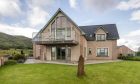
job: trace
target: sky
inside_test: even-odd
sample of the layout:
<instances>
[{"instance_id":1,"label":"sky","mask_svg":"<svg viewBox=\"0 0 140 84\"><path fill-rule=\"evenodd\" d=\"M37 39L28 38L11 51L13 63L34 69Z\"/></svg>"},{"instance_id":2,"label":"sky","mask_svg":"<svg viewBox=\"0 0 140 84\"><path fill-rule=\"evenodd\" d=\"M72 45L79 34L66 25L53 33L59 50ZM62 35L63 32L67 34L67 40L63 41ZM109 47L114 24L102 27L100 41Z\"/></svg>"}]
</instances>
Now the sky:
<instances>
[{"instance_id":1,"label":"sky","mask_svg":"<svg viewBox=\"0 0 140 84\"><path fill-rule=\"evenodd\" d=\"M12 35L21 35L32 38L33 31L34 32L38 32L47 22L60 7L75 23L80 26L87 25L92 25L111 24L116 24L119 34L120 38L118 41L118 45L125 45L132 49L136 51L140 45L140 0L0 0L0 32L3 32Z\"/></svg>"}]
</instances>

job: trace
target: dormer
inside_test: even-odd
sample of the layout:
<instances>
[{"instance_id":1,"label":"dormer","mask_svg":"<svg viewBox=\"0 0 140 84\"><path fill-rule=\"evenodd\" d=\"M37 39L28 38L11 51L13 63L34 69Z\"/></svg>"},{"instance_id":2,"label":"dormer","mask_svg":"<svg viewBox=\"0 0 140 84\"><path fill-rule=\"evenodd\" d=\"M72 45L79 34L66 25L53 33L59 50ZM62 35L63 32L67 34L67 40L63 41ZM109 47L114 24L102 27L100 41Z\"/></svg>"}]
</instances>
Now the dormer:
<instances>
[{"instance_id":1,"label":"dormer","mask_svg":"<svg viewBox=\"0 0 140 84\"><path fill-rule=\"evenodd\" d=\"M107 37L107 33L109 33L102 27L104 26L100 26L96 29L95 34L96 41L105 41Z\"/></svg>"}]
</instances>

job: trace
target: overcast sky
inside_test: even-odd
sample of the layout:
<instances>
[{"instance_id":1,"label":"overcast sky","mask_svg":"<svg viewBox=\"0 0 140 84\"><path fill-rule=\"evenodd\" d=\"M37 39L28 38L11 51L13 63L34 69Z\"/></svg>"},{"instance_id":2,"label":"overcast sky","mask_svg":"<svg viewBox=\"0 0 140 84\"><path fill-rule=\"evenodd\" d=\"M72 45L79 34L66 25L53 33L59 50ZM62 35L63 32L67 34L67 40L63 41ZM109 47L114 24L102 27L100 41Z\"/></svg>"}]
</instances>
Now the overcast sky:
<instances>
[{"instance_id":1,"label":"overcast sky","mask_svg":"<svg viewBox=\"0 0 140 84\"><path fill-rule=\"evenodd\" d=\"M47 22L57 10L59 8L60 8L73 20L80 26L83 25L88 25L107 24L116 24L119 32L120 38L118 41L118 45L126 45L134 50L138 50L137 49L140 45L140 0L0 0L0 32L2 32L13 35L23 35L31 38L33 32L38 32Z\"/></svg>"}]
</instances>

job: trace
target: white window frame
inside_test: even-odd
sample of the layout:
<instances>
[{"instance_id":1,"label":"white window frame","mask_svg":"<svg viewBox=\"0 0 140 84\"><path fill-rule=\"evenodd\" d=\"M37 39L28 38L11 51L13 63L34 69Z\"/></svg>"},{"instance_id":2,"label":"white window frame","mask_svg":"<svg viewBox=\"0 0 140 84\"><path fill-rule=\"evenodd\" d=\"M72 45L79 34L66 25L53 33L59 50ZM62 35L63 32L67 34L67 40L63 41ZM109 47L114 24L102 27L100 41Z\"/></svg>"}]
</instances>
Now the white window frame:
<instances>
[{"instance_id":1,"label":"white window frame","mask_svg":"<svg viewBox=\"0 0 140 84\"><path fill-rule=\"evenodd\" d=\"M109 50L109 48L107 47L97 47L96 50L96 56L99 57L108 57L110 55ZM101 48L107 48L108 49L108 53L107 56L98 56L98 49Z\"/></svg>"},{"instance_id":2,"label":"white window frame","mask_svg":"<svg viewBox=\"0 0 140 84\"><path fill-rule=\"evenodd\" d=\"M96 41L105 41L106 39L106 34L96 34ZM105 37L105 39L103 40L98 40L97 37L99 35L104 35Z\"/></svg>"}]
</instances>

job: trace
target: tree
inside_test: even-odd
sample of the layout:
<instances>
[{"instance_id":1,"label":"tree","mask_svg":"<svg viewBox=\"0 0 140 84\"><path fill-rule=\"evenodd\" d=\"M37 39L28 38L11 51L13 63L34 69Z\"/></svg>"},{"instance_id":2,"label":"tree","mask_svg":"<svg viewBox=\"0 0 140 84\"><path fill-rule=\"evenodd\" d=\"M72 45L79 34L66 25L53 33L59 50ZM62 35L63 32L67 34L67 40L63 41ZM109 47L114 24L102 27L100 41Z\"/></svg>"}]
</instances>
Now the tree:
<instances>
[{"instance_id":1,"label":"tree","mask_svg":"<svg viewBox=\"0 0 140 84\"><path fill-rule=\"evenodd\" d=\"M84 58L81 54L79 58L78 65L77 76L80 77L85 75L84 66Z\"/></svg>"}]
</instances>

